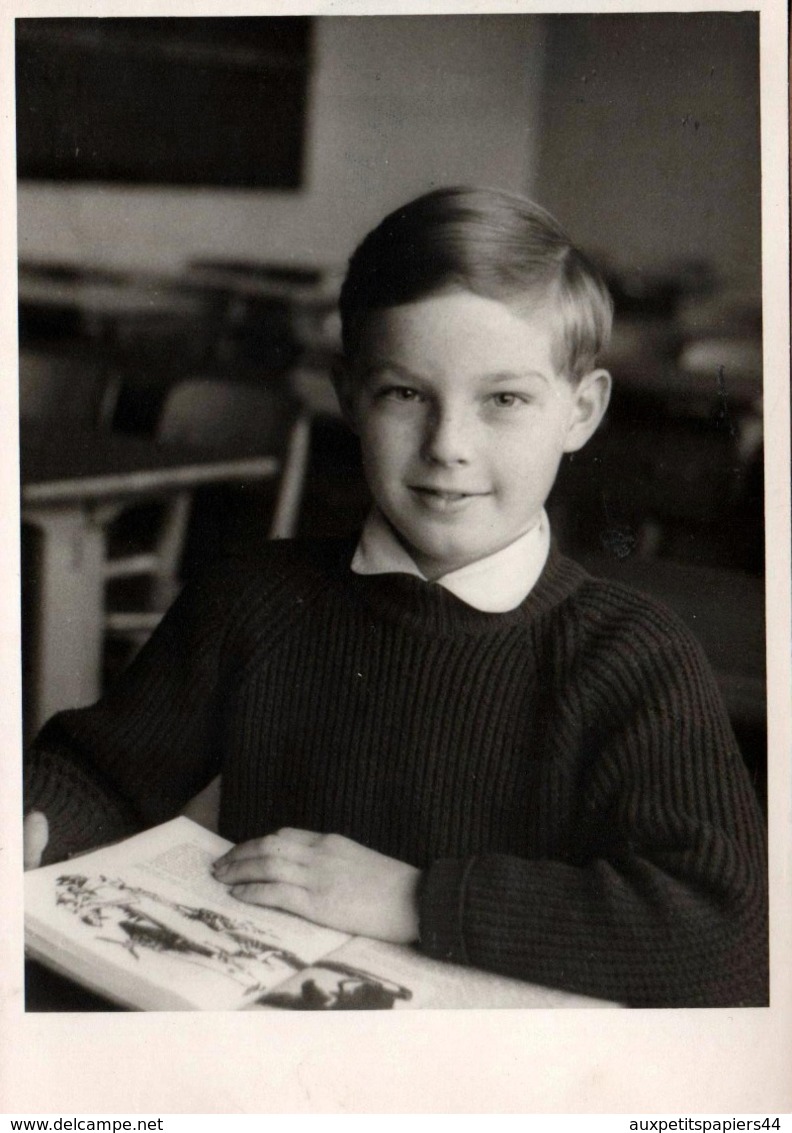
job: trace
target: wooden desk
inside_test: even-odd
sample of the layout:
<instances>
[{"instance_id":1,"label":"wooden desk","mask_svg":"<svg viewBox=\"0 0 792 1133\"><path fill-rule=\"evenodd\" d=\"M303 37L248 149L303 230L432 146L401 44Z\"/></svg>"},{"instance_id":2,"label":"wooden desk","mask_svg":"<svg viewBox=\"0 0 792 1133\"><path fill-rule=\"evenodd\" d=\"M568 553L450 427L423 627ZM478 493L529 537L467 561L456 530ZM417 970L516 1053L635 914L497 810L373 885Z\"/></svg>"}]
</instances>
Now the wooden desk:
<instances>
[{"instance_id":1,"label":"wooden desk","mask_svg":"<svg viewBox=\"0 0 792 1133\"><path fill-rule=\"evenodd\" d=\"M38 961L26 960L24 976L25 980L25 1012L118 1012L124 1009L78 985L74 982L48 969Z\"/></svg>"},{"instance_id":2,"label":"wooden desk","mask_svg":"<svg viewBox=\"0 0 792 1133\"><path fill-rule=\"evenodd\" d=\"M48 278L45 273L22 269L20 273L18 286L19 302L21 306L74 309L81 315L88 332L99 339L114 335L120 322L164 315L192 316L200 310L200 296L177 289L173 279L123 280L80 278L70 279Z\"/></svg>"},{"instance_id":3,"label":"wooden desk","mask_svg":"<svg viewBox=\"0 0 792 1133\"><path fill-rule=\"evenodd\" d=\"M189 266L185 276L186 282L205 288L228 292L242 298L261 299L281 299L308 309L323 312L337 303L343 273L329 269L318 272L317 280L286 280L265 268L257 270L253 267L234 266L221 263L194 263Z\"/></svg>"},{"instance_id":4,"label":"wooden desk","mask_svg":"<svg viewBox=\"0 0 792 1133\"><path fill-rule=\"evenodd\" d=\"M433 976L438 980L437 1000L430 1007L453 1009L517 1008L524 1009L577 1009L620 1008L619 1004L502 977L416 956L409 962L426 968L430 981ZM94 993L34 960L25 960L25 1012L120 1012L126 1009Z\"/></svg>"},{"instance_id":5,"label":"wooden desk","mask_svg":"<svg viewBox=\"0 0 792 1133\"><path fill-rule=\"evenodd\" d=\"M667 318L621 315L616 318L610 343L600 363L612 372L616 394L621 390L639 396L648 396L683 407L689 412L692 405L707 407L727 405L734 412L756 411L762 396L762 369L761 336L757 334L735 339L711 333L701 338L702 331L684 333Z\"/></svg>"},{"instance_id":6,"label":"wooden desk","mask_svg":"<svg viewBox=\"0 0 792 1133\"><path fill-rule=\"evenodd\" d=\"M103 433L73 426L55 435L51 426L24 422L21 434L21 482L22 520L41 532L42 549L35 636L32 645L35 674L27 732L32 735L56 710L89 704L99 697L103 622L105 530L101 512L114 502L161 497L204 484L265 480L276 474L280 463L272 456L192 450L157 443L150 439Z\"/></svg>"},{"instance_id":7,"label":"wooden desk","mask_svg":"<svg viewBox=\"0 0 792 1133\"><path fill-rule=\"evenodd\" d=\"M320 272L317 281L285 280L263 269L236 267L219 264L192 264L185 275L185 283L198 289L201 294L212 293L225 297L224 323L229 327L260 319L262 309L266 311L272 304L281 305L288 313L288 321L295 339L303 349L324 348L337 349L340 345L340 323L337 312L341 275L331 271Z\"/></svg>"},{"instance_id":8,"label":"wooden desk","mask_svg":"<svg viewBox=\"0 0 792 1133\"><path fill-rule=\"evenodd\" d=\"M431 958L414 947L339 933L294 916L240 902L211 873L211 863L232 844L183 815L134 837L25 874L27 1010L97 1010L96 999L112 995L116 1001L149 1010L229 1010L311 1009L321 1005L427 1008L537 1008L614 1006L606 1001Z\"/></svg>"}]
</instances>

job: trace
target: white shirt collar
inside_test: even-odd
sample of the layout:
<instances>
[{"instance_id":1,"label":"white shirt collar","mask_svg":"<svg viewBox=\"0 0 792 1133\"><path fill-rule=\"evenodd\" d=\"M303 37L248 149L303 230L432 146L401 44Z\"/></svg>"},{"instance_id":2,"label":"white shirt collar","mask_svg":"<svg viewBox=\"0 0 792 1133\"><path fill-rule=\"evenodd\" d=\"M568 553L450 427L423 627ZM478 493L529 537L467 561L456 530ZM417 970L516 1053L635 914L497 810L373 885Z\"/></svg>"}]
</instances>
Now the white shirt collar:
<instances>
[{"instance_id":1,"label":"white shirt collar","mask_svg":"<svg viewBox=\"0 0 792 1133\"><path fill-rule=\"evenodd\" d=\"M549 521L544 508L536 525L506 547L488 556L442 576L436 582L469 605L483 612L499 613L514 609L526 598L536 583L545 565L550 545ZM352 571L359 574L404 573L426 580L425 576L396 536L380 512L375 507L368 517L351 563Z\"/></svg>"}]
</instances>

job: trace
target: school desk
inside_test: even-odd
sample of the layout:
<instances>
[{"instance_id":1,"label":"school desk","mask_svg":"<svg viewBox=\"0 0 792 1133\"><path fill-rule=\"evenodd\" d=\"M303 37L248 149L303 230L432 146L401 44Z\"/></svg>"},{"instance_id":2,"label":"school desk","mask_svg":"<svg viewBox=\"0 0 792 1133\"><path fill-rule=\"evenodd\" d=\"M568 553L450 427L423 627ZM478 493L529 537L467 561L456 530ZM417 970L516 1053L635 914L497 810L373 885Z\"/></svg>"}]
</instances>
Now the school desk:
<instances>
[{"instance_id":1,"label":"school desk","mask_svg":"<svg viewBox=\"0 0 792 1133\"><path fill-rule=\"evenodd\" d=\"M442 990L437 992L437 1000L431 1006L452 1009L518 1008L523 1009L585 1009L622 1008L620 1004L541 986L525 981L517 981L456 966L443 964L453 979L443 981ZM117 1012L126 1010L60 974L48 969L37 961L25 960L25 1011L33 1012ZM427 965L436 970L438 962L428 960Z\"/></svg>"},{"instance_id":2,"label":"school desk","mask_svg":"<svg viewBox=\"0 0 792 1133\"><path fill-rule=\"evenodd\" d=\"M20 271L18 286L19 306L43 309L74 310L80 315L87 332L97 340L115 341L121 328L140 321L165 316L195 317L200 309L200 296L178 289L172 279L141 278L124 280L85 277L69 279L47 277L45 272L23 267Z\"/></svg>"},{"instance_id":3,"label":"school desk","mask_svg":"<svg viewBox=\"0 0 792 1133\"><path fill-rule=\"evenodd\" d=\"M41 533L41 563L36 588L36 610L32 649L33 667L26 731L31 737L50 715L62 708L89 704L99 696L103 630L106 539L102 513L110 504L165 497L197 486L227 482L239 483L269 479L277 473L280 463L272 456L193 450L158 443L152 439L100 432L71 424L63 431L53 430L51 423L24 422L20 438L22 519Z\"/></svg>"}]
</instances>

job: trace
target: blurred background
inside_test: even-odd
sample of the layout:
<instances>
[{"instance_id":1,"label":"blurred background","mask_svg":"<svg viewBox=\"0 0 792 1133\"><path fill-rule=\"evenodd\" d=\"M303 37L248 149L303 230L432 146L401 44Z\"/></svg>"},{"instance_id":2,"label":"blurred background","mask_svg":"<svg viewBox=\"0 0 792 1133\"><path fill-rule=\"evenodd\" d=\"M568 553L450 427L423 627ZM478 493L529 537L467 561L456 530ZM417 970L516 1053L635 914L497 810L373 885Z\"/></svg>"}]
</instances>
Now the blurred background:
<instances>
[{"instance_id":1,"label":"blurred background","mask_svg":"<svg viewBox=\"0 0 792 1133\"><path fill-rule=\"evenodd\" d=\"M388 210L437 185L480 183L528 194L555 214L604 271L616 300L616 327L608 358L616 389L605 426L588 448L564 465L549 508L560 545L592 568L654 593L676 609L700 636L718 677L747 762L763 797L765 772L760 191L758 13L197 18L20 19L16 21L20 391L23 520L24 708L28 735L56 708L91 700L129 660L186 578L218 554L253 548L263 538L348 532L359 526L368 506L354 439L340 420L328 376L338 344L337 291L351 249Z\"/></svg>"}]
</instances>

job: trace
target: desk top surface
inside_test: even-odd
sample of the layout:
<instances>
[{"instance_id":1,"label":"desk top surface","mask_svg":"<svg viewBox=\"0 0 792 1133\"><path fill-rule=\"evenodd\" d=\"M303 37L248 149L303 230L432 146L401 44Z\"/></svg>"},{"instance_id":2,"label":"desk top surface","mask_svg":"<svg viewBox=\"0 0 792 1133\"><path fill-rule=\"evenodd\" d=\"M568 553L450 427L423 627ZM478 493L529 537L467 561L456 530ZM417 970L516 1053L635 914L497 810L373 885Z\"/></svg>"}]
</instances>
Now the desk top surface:
<instances>
[{"instance_id":1,"label":"desk top surface","mask_svg":"<svg viewBox=\"0 0 792 1133\"><path fill-rule=\"evenodd\" d=\"M22 306L74 308L91 315L107 317L132 317L153 314L193 314L199 310L207 291L221 291L249 299L282 300L301 308L322 312L335 305L340 282L335 276L324 282L306 283L286 282L220 266L193 267L185 277L141 276L129 279L53 277L37 270L19 270L18 297Z\"/></svg>"},{"instance_id":2,"label":"desk top surface","mask_svg":"<svg viewBox=\"0 0 792 1133\"><path fill-rule=\"evenodd\" d=\"M438 1000L416 1006L452 1009L584 1009L622 1008L619 1004L497 976L472 969L463 969L436 961L422 961L432 969L447 967L455 978L439 991ZM126 1009L32 959L25 959L25 1012L118 1012Z\"/></svg>"},{"instance_id":3,"label":"desk top surface","mask_svg":"<svg viewBox=\"0 0 792 1133\"><path fill-rule=\"evenodd\" d=\"M151 438L123 435L74 426L55 432L50 424L24 422L21 428L20 443L22 498L24 505L64 504L76 501L150 492L174 490L214 482L266 479L277 473L279 463L274 457L255 452L224 449L198 449L159 443Z\"/></svg>"},{"instance_id":4,"label":"desk top surface","mask_svg":"<svg viewBox=\"0 0 792 1133\"><path fill-rule=\"evenodd\" d=\"M21 272L19 279L19 303L35 306L73 307L94 315L111 316L129 316L166 313L173 314L188 314L197 309L200 296L179 289L169 280L147 282L77 279L54 279L32 273Z\"/></svg>"}]
</instances>

